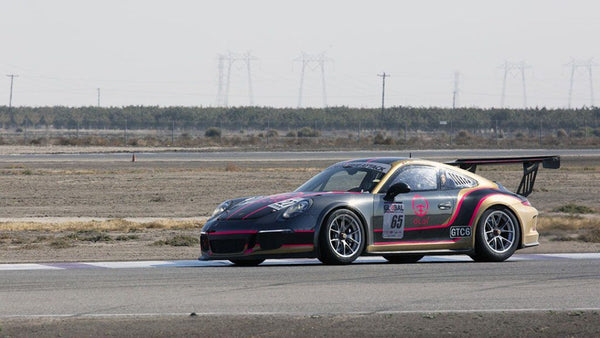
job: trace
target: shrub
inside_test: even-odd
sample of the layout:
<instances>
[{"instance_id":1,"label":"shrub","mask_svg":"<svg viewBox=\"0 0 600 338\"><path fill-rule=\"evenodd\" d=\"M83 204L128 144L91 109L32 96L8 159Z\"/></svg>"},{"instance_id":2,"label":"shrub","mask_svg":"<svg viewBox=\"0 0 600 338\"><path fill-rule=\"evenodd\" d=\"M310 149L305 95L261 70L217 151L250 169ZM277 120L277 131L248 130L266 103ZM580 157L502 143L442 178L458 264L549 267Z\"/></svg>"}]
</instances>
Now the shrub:
<instances>
[{"instance_id":1,"label":"shrub","mask_svg":"<svg viewBox=\"0 0 600 338\"><path fill-rule=\"evenodd\" d=\"M74 246L71 242L66 240L63 238L59 238L49 243L49 246L56 249L60 249L74 247Z\"/></svg>"},{"instance_id":2,"label":"shrub","mask_svg":"<svg viewBox=\"0 0 600 338\"><path fill-rule=\"evenodd\" d=\"M210 127L212 128L208 128L205 132L205 137L209 137L213 138L217 137L221 137L222 134L221 129L214 127Z\"/></svg>"},{"instance_id":3,"label":"shrub","mask_svg":"<svg viewBox=\"0 0 600 338\"><path fill-rule=\"evenodd\" d=\"M373 143L376 145L392 145L394 144L394 140L390 137L386 137L380 133L378 133L374 138Z\"/></svg>"},{"instance_id":4,"label":"shrub","mask_svg":"<svg viewBox=\"0 0 600 338\"><path fill-rule=\"evenodd\" d=\"M557 130L556 135L559 138L566 138L568 137L568 133L563 129L562 128Z\"/></svg>"},{"instance_id":5,"label":"shrub","mask_svg":"<svg viewBox=\"0 0 600 338\"><path fill-rule=\"evenodd\" d=\"M199 244L199 239L195 237L191 236L181 235L177 235L169 239L163 240L161 240L154 242L154 245L160 245L181 246L194 246Z\"/></svg>"},{"instance_id":6,"label":"shrub","mask_svg":"<svg viewBox=\"0 0 600 338\"><path fill-rule=\"evenodd\" d=\"M594 213L594 210L586 206L570 203L554 209L552 210L556 212L561 212L573 214L589 214Z\"/></svg>"},{"instance_id":7,"label":"shrub","mask_svg":"<svg viewBox=\"0 0 600 338\"><path fill-rule=\"evenodd\" d=\"M320 132L309 127L302 127L298 132L298 136L301 137L315 137L320 136Z\"/></svg>"},{"instance_id":8,"label":"shrub","mask_svg":"<svg viewBox=\"0 0 600 338\"><path fill-rule=\"evenodd\" d=\"M278 134L277 130L271 129L267 131L266 136L270 138L274 137L278 137L279 136L279 132Z\"/></svg>"},{"instance_id":9,"label":"shrub","mask_svg":"<svg viewBox=\"0 0 600 338\"><path fill-rule=\"evenodd\" d=\"M109 242L114 240L110 236L105 233L92 230L81 230L70 234L65 237L72 239L80 241L101 242Z\"/></svg>"}]
</instances>

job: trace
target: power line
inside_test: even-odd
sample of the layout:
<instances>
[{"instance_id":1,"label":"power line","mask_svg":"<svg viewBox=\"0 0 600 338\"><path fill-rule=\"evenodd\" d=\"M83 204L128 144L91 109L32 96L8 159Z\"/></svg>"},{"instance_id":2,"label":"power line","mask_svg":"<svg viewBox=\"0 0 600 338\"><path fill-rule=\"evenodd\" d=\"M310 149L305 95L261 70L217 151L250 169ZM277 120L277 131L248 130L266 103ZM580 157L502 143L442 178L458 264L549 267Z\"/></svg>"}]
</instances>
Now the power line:
<instances>
[{"instance_id":1,"label":"power line","mask_svg":"<svg viewBox=\"0 0 600 338\"><path fill-rule=\"evenodd\" d=\"M10 77L10 88L9 103L8 112L10 116L12 106L13 90L13 86L14 78L19 76L20 75L12 74L8 74L7 77Z\"/></svg>"},{"instance_id":2,"label":"power line","mask_svg":"<svg viewBox=\"0 0 600 338\"><path fill-rule=\"evenodd\" d=\"M298 100L298 109L302 106L303 93L304 79L305 75L305 71L307 67L311 68L311 66L320 68L322 88L322 92L323 106L327 108L327 97L325 75L325 63L333 60L325 56L325 52L315 55L308 54L304 52L301 52L301 55L293 61L298 61L302 63L301 69L300 82Z\"/></svg>"}]
</instances>

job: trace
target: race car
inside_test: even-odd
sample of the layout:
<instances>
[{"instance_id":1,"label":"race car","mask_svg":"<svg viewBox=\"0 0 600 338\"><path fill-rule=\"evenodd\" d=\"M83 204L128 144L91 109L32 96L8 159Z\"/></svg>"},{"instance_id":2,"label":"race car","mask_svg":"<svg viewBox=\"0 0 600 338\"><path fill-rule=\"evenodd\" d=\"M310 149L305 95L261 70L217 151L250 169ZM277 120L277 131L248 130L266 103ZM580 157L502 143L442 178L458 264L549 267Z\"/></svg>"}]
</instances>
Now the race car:
<instances>
[{"instance_id":1,"label":"race car","mask_svg":"<svg viewBox=\"0 0 600 338\"><path fill-rule=\"evenodd\" d=\"M405 263L418 262L424 255L467 254L475 261L498 262L506 260L518 249L538 245L538 233L536 229L538 213L526 198L532 191L540 162L544 168L558 169L561 159L557 156L461 159L443 164L423 159L393 157L356 159L336 163L315 176L291 193L231 199L220 204L201 230L201 260L229 260L236 265L247 266L258 265L268 258L317 258L325 264L350 264L362 255L378 255L393 263ZM511 192L499 184L475 174L478 165L522 163L523 175L516 193Z\"/></svg>"}]
</instances>

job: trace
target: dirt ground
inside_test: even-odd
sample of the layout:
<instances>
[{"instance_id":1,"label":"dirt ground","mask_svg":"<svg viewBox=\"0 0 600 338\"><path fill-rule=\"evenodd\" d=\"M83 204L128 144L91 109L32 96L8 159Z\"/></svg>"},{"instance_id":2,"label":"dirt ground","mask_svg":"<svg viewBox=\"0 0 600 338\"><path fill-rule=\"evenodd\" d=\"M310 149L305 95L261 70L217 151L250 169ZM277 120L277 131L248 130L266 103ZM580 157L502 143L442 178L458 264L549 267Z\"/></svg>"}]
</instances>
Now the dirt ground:
<instances>
[{"instance_id":1,"label":"dirt ground","mask_svg":"<svg viewBox=\"0 0 600 338\"><path fill-rule=\"evenodd\" d=\"M100 230L100 234L80 233L74 230L7 230L12 223L27 222L55 224L66 221L76 222L82 219L115 219L129 218L158 219L191 218L201 224L221 201L236 197L271 194L290 191L332 163L332 161L209 162L201 161L139 161L133 163L129 161L17 162L6 160L0 162L0 263L19 262L156 259L195 259L198 255L197 239L200 228L189 224L169 229L152 227L114 231ZM528 199L545 216L552 215L555 208L571 203L586 206L599 213L600 171L600 158L563 157L561 170L540 170L534 192ZM527 249L521 252L600 252L600 244L577 241L556 241L551 237L545 237L542 229L541 247ZM499 181L509 188L515 189L521 176L521 169L517 166L483 168L479 173L488 178ZM177 236L181 236L188 242L164 244Z\"/></svg>"},{"instance_id":2,"label":"dirt ground","mask_svg":"<svg viewBox=\"0 0 600 338\"><path fill-rule=\"evenodd\" d=\"M578 337L598 337L600 333L600 314L596 311L522 311L518 312L413 313L386 313L338 315L315 315L297 316L275 315L246 315L234 316L222 315L196 316L192 315L131 317L85 318L37 318L0 320L0 335L10 337L99 337L103 336L158 337L172 336L199 337L327 337L354 336L379 337Z\"/></svg>"}]
</instances>

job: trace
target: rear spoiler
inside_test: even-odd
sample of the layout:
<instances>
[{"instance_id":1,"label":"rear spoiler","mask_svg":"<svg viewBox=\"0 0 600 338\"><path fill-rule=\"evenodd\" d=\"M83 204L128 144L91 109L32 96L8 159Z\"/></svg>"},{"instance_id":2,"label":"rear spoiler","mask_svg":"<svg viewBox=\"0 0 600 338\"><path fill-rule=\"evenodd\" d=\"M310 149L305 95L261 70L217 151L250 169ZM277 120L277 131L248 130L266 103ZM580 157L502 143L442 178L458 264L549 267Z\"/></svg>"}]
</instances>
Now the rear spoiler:
<instances>
[{"instance_id":1,"label":"rear spoiler","mask_svg":"<svg viewBox=\"0 0 600 338\"><path fill-rule=\"evenodd\" d=\"M516 193L522 196L526 197L532 193L540 162L544 168L551 169L556 169L560 168L560 156L533 156L531 157L515 157L493 158L465 159L460 159L450 162L445 162L447 164L459 167L462 169L475 173L478 165L496 165L522 163L523 165L523 175Z\"/></svg>"}]
</instances>

